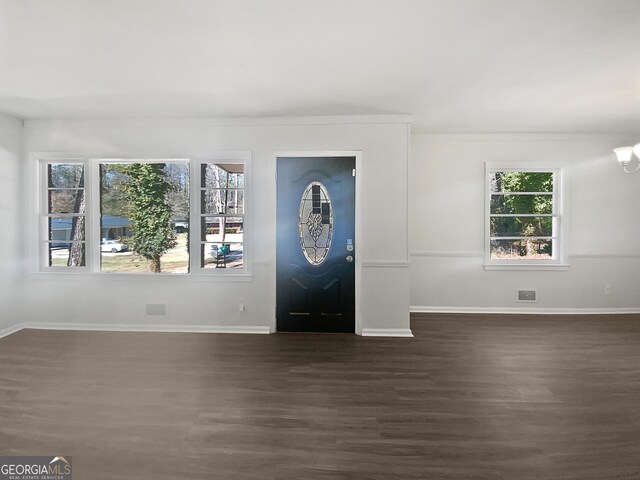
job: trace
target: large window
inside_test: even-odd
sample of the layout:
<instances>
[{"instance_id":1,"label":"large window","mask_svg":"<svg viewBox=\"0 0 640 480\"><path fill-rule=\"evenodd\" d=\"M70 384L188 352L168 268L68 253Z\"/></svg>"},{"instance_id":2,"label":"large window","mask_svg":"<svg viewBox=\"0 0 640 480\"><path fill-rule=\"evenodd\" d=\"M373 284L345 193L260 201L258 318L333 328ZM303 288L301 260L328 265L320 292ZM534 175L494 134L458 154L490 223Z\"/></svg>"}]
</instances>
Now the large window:
<instances>
[{"instance_id":1,"label":"large window","mask_svg":"<svg viewBox=\"0 0 640 480\"><path fill-rule=\"evenodd\" d=\"M100 161L99 166L100 194L100 270L104 272L129 273L189 273L188 229L189 215L189 164L185 161L157 161Z\"/></svg>"},{"instance_id":2,"label":"large window","mask_svg":"<svg viewBox=\"0 0 640 480\"><path fill-rule=\"evenodd\" d=\"M515 168L495 167L487 165L486 243L486 264L491 265L550 265L559 263L560 257L559 173L558 169L528 168Z\"/></svg>"},{"instance_id":3,"label":"large window","mask_svg":"<svg viewBox=\"0 0 640 480\"><path fill-rule=\"evenodd\" d=\"M209 159L114 159L42 160L41 265L44 270L74 272L193 274L248 274L245 229L248 153L240 152L227 155L213 155Z\"/></svg>"}]
</instances>

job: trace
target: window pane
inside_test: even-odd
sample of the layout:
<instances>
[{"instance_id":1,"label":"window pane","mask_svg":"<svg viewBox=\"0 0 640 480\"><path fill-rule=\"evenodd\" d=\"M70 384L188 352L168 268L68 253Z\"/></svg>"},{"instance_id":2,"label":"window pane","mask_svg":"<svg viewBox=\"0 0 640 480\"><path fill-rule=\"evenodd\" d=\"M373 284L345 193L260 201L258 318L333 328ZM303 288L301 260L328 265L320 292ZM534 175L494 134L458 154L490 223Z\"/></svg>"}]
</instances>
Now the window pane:
<instances>
[{"instance_id":1,"label":"window pane","mask_svg":"<svg viewBox=\"0 0 640 480\"><path fill-rule=\"evenodd\" d=\"M100 227L101 251L101 270L105 272L136 273L187 273L189 260L188 248L189 188L189 165L184 162L168 161L163 163L139 162L105 163L100 165L100 199L101 221Z\"/></svg>"},{"instance_id":2,"label":"window pane","mask_svg":"<svg viewBox=\"0 0 640 480\"><path fill-rule=\"evenodd\" d=\"M57 241L61 242L76 241L85 241L85 225L84 216L75 216L73 217L51 217L48 219L49 229L48 239L53 242Z\"/></svg>"},{"instance_id":3,"label":"window pane","mask_svg":"<svg viewBox=\"0 0 640 480\"><path fill-rule=\"evenodd\" d=\"M205 242L243 242L243 217L223 217L218 216L214 217L202 217L201 222L201 240Z\"/></svg>"},{"instance_id":4,"label":"window pane","mask_svg":"<svg viewBox=\"0 0 640 480\"><path fill-rule=\"evenodd\" d=\"M150 261L143 257L128 250L113 253L106 251L101 251L101 271L111 273L150 273ZM186 248L177 247L174 249L170 250L160 257L161 274L181 274L188 273L189 269L188 261L189 257Z\"/></svg>"},{"instance_id":5,"label":"window pane","mask_svg":"<svg viewBox=\"0 0 640 480\"><path fill-rule=\"evenodd\" d=\"M490 222L490 237L526 236L528 237L535 236L553 236L553 217L491 217Z\"/></svg>"},{"instance_id":6,"label":"window pane","mask_svg":"<svg viewBox=\"0 0 640 480\"><path fill-rule=\"evenodd\" d=\"M100 237L102 241L107 240L120 240L126 243L126 240L130 238L133 234L132 223L130 219L125 216L103 215L101 217L101 230Z\"/></svg>"},{"instance_id":7,"label":"window pane","mask_svg":"<svg viewBox=\"0 0 640 480\"><path fill-rule=\"evenodd\" d=\"M48 164L48 186L51 188L84 188L84 164L61 163L59 164Z\"/></svg>"},{"instance_id":8,"label":"window pane","mask_svg":"<svg viewBox=\"0 0 640 480\"><path fill-rule=\"evenodd\" d=\"M229 243L207 243L201 244L201 266L204 268L228 268L239 269L243 268L243 244L231 242Z\"/></svg>"},{"instance_id":9,"label":"window pane","mask_svg":"<svg viewBox=\"0 0 640 480\"><path fill-rule=\"evenodd\" d=\"M48 244L48 255L49 259L48 266L59 267L81 267L85 266L85 244L80 242L73 243L69 242L52 242Z\"/></svg>"},{"instance_id":10,"label":"window pane","mask_svg":"<svg viewBox=\"0 0 640 480\"><path fill-rule=\"evenodd\" d=\"M303 254L310 264L316 266L322 264L327 257L331 246L334 225L333 224L332 204L325 186L319 182L311 182L303 193L300 201L298 223L298 231L300 244Z\"/></svg>"},{"instance_id":11,"label":"window pane","mask_svg":"<svg viewBox=\"0 0 640 480\"><path fill-rule=\"evenodd\" d=\"M523 195L495 194L491 196L491 214L553 214L553 195Z\"/></svg>"},{"instance_id":12,"label":"window pane","mask_svg":"<svg viewBox=\"0 0 640 480\"><path fill-rule=\"evenodd\" d=\"M150 273L151 269L150 260L132 251L128 244L130 237L120 237L119 239L111 240L103 240L101 243L101 271L112 273ZM188 273L189 269L189 257L187 249L187 233L181 235L177 235L176 246L163 253L160 258L160 265L161 273L173 274Z\"/></svg>"},{"instance_id":13,"label":"window pane","mask_svg":"<svg viewBox=\"0 0 640 480\"><path fill-rule=\"evenodd\" d=\"M66 189L64 190L49 190L49 196L48 209L49 213L85 213L85 207L84 190L76 189Z\"/></svg>"},{"instance_id":14,"label":"window pane","mask_svg":"<svg viewBox=\"0 0 640 480\"><path fill-rule=\"evenodd\" d=\"M240 164L202 164L201 169L201 188L244 188L244 165Z\"/></svg>"},{"instance_id":15,"label":"window pane","mask_svg":"<svg viewBox=\"0 0 640 480\"><path fill-rule=\"evenodd\" d=\"M123 217L128 213L129 207L129 203L125 200L126 188L127 184L130 180L130 176L126 173L124 164L109 164L100 164L100 211L104 215Z\"/></svg>"},{"instance_id":16,"label":"window pane","mask_svg":"<svg viewBox=\"0 0 640 480\"><path fill-rule=\"evenodd\" d=\"M553 192L553 172L520 172L500 171L498 172L493 172L490 179L490 186L491 192Z\"/></svg>"},{"instance_id":17,"label":"window pane","mask_svg":"<svg viewBox=\"0 0 640 480\"><path fill-rule=\"evenodd\" d=\"M201 205L202 213L207 214L244 214L244 191L235 189L230 190L226 189L207 189L201 191Z\"/></svg>"},{"instance_id":18,"label":"window pane","mask_svg":"<svg viewBox=\"0 0 640 480\"><path fill-rule=\"evenodd\" d=\"M490 242L491 246L491 251L490 253L491 259L502 260L506 259L525 260L547 260L552 259L552 244L553 240L524 239L520 240L493 240Z\"/></svg>"},{"instance_id":19,"label":"window pane","mask_svg":"<svg viewBox=\"0 0 640 480\"><path fill-rule=\"evenodd\" d=\"M201 248L201 267L208 269L228 268L243 269L244 191L245 181L243 164L232 164L218 163L201 165L201 178L200 207L201 221L200 230Z\"/></svg>"}]
</instances>

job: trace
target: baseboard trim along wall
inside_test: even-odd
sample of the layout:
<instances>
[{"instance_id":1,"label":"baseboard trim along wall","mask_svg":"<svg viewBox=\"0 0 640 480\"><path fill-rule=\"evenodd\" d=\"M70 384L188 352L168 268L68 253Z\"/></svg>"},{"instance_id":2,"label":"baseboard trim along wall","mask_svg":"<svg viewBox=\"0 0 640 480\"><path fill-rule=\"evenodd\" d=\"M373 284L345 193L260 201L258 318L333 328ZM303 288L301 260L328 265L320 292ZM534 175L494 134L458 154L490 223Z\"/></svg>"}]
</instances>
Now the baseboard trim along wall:
<instances>
[{"instance_id":1,"label":"baseboard trim along wall","mask_svg":"<svg viewBox=\"0 0 640 480\"><path fill-rule=\"evenodd\" d=\"M554 315L563 314L572 315L617 314L640 314L640 307L636 308L529 308L525 307L521 308L483 307L462 307L440 306L410 306L410 313L458 313L481 314L545 314Z\"/></svg>"},{"instance_id":2,"label":"baseboard trim along wall","mask_svg":"<svg viewBox=\"0 0 640 480\"><path fill-rule=\"evenodd\" d=\"M224 333L247 334L268 334L273 333L272 327L264 326L211 326L159 325L125 325L60 323L25 322L0 331L0 338L17 332L23 329L62 330L93 331L132 332L181 333ZM410 329L364 328L361 336L378 337L414 337Z\"/></svg>"},{"instance_id":3,"label":"baseboard trim along wall","mask_svg":"<svg viewBox=\"0 0 640 480\"><path fill-rule=\"evenodd\" d=\"M248 334L268 334L273 332L270 326L217 326L187 325L134 325L100 324L53 323L25 322L16 326L6 335L25 329L64 330L99 331L130 332L147 332L170 333L225 333Z\"/></svg>"},{"instance_id":4,"label":"baseboard trim along wall","mask_svg":"<svg viewBox=\"0 0 640 480\"><path fill-rule=\"evenodd\" d=\"M1 330L0 331L0 338L13 334L24 328L23 324L16 324L18 325L13 325L8 327Z\"/></svg>"},{"instance_id":5,"label":"baseboard trim along wall","mask_svg":"<svg viewBox=\"0 0 640 480\"><path fill-rule=\"evenodd\" d=\"M362 336L377 337L414 337L410 329L396 329L374 328L363 328L362 331Z\"/></svg>"}]
</instances>

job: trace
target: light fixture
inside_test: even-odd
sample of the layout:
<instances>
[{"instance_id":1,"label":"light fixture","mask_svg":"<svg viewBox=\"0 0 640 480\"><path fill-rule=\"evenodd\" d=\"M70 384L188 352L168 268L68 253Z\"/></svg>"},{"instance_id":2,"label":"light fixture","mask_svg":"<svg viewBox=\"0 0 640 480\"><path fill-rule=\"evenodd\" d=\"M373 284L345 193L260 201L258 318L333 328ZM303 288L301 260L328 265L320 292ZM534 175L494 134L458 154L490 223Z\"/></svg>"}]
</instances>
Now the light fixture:
<instances>
[{"instance_id":1,"label":"light fixture","mask_svg":"<svg viewBox=\"0 0 640 480\"><path fill-rule=\"evenodd\" d=\"M621 147L613 149L619 163L623 168L624 172L629 174L637 172L640 170L640 143L633 146L629 146ZM634 154L638 163L637 167L632 170L628 170L628 166L630 165L632 158Z\"/></svg>"}]
</instances>

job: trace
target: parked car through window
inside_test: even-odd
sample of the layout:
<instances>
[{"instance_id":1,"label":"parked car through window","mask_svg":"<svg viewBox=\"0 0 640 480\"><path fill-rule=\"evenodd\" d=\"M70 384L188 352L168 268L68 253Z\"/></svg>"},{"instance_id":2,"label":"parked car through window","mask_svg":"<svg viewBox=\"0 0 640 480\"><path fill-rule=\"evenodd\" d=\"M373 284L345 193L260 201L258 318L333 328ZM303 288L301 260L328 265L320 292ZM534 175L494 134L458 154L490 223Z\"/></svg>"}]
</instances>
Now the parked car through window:
<instances>
[{"instance_id":1,"label":"parked car through window","mask_svg":"<svg viewBox=\"0 0 640 480\"><path fill-rule=\"evenodd\" d=\"M125 245L115 240L103 240L101 243L101 252L107 252L116 253L126 251L127 249Z\"/></svg>"}]
</instances>

